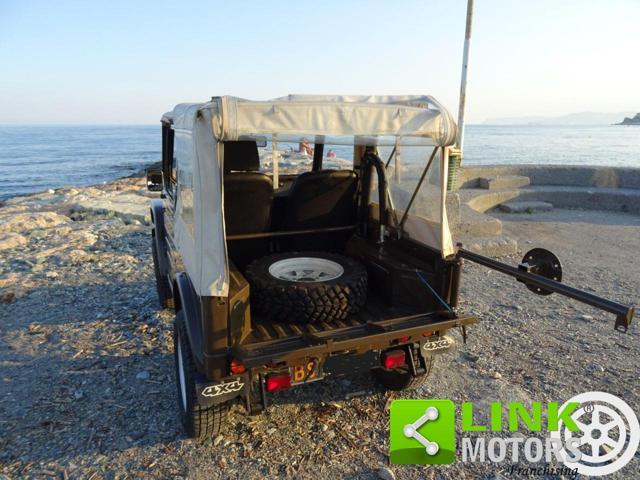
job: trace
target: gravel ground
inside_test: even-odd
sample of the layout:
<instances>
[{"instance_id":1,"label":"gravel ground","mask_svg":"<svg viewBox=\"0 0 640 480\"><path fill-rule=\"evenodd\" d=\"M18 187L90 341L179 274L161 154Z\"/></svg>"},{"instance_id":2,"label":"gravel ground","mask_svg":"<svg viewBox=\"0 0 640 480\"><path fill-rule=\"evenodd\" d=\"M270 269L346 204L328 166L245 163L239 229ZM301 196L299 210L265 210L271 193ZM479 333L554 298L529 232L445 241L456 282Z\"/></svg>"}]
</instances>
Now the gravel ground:
<instances>
[{"instance_id":1,"label":"gravel ground","mask_svg":"<svg viewBox=\"0 0 640 480\"><path fill-rule=\"evenodd\" d=\"M65 478L256 478L288 476L298 478L509 478L509 464L455 464L438 468L388 465L388 405L393 398L450 398L456 402L471 401L481 410L492 401L563 401L583 391L602 390L620 396L639 412L638 362L640 355L637 321L626 335L613 331L613 316L555 295L539 298L510 278L476 265L466 263L461 308L483 319L470 329L466 347L457 333L458 349L437 359L430 383L419 392L398 394L383 392L367 378L320 382L275 395L272 404L262 416L246 417L240 407L235 407L220 437L200 444L184 439L177 416L172 357L172 313L158 309L154 288L148 225L109 216L73 212L74 190L26 199L0 207L0 222L33 212L50 211L49 218L24 219L13 226L26 241L0 252L0 477ZM614 213L558 210L536 215L500 215L506 230L525 250L535 245L549 248L563 260L566 283L624 302L636 303L640 293L640 217ZM632 478L640 469L639 455L613 478ZM125 187L137 192L143 184L134 182ZM516 264L519 258L505 259Z\"/></svg>"}]
</instances>

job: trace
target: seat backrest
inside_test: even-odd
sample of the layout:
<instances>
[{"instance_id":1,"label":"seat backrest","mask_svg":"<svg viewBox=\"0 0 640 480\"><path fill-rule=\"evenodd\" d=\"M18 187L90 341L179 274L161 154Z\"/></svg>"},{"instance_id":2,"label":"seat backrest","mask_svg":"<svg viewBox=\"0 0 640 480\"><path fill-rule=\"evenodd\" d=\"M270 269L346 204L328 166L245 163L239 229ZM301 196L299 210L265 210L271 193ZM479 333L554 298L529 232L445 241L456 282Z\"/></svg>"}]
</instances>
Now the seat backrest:
<instances>
[{"instance_id":1,"label":"seat backrest","mask_svg":"<svg viewBox=\"0 0 640 480\"><path fill-rule=\"evenodd\" d=\"M270 177L259 172L260 166L259 156L256 142L250 141L224 142L224 203L225 229L227 235L235 235L268 232L271 228L271 216L273 197L273 184ZM229 256L236 266L242 270L253 260L269 253L269 239L253 239L228 241L228 252Z\"/></svg>"},{"instance_id":2,"label":"seat backrest","mask_svg":"<svg viewBox=\"0 0 640 480\"><path fill-rule=\"evenodd\" d=\"M285 212L283 229L288 230L297 230L317 228L326 228L352 225L355 221L355 197L357 185L357 177L354 171L348 170L323 170L315 172L306 172L297 177L291 188Z\"/></svg>"},{"instance_id":3,"label":"seat backrest","mask_svg":"<svg viewBox=\"0 0 640 480\"><path fill-rule=\"evenodd\" d=\"M225 173L234 171L241 172L259 171L260 167L259 155L257 145L255 141L230 141L224 143L224 169Z\"/></svg>"},{"instance_id":4,"label":"seat backrest","mask_svg":"<svg viewBox=\"0 0 640 480\"><path fill-rule=\"evenodd\" d=\"M271 178L261 173L251 172L233 172L224 174L224 205L226 234L231 235L266 232L270 230L271 212L273 197L273 186Z\"/></svg>"}]
</instances>

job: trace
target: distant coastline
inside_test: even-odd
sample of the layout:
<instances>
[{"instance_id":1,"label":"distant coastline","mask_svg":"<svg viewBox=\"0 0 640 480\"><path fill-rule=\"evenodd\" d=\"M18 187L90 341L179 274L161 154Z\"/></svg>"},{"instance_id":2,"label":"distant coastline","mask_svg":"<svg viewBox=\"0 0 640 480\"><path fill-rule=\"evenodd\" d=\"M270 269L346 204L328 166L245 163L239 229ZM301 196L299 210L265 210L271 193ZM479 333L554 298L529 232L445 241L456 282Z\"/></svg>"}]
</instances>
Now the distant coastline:
<instances>
[{"instance_id":1,"label":"distant coastline","mask_svg":"<svg viewBox=\"0 0 640 480\"><path fill-rule=\"evenodd\" d=\"M617 124L621 118L629 117L633 116L636 112L628 111L610 113L600 112L578 112L560 116L549 117L541 116L532 116L512 117L490 118L485 120L481 125L513 125L542 126L556 126L560 125L575 126L608 125Z\"/></svg>"}]
</instances>

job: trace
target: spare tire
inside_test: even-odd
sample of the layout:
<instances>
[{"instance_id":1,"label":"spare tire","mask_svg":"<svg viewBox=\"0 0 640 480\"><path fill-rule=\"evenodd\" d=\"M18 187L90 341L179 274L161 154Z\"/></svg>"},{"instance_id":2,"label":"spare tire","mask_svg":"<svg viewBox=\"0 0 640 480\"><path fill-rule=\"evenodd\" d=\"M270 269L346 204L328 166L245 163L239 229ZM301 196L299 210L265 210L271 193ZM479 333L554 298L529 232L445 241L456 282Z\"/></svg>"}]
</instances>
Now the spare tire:
<instances>
[{"instance_id":1,"label":"spare tire","mask_svg":"<svg viewBox=\"0 0 640 480\"><path fill-rule=\"evenodd\" d=\"M321 252L289 252L287 253L268 255L253 262L247 267L245 275L250 284L252 311L273 321L293 323L315 323L334 320L342 320L358 311L365 304L367 289L367 276L365 268L362 264L352 259L341 255Z\"/></svg>"}]
</instances>

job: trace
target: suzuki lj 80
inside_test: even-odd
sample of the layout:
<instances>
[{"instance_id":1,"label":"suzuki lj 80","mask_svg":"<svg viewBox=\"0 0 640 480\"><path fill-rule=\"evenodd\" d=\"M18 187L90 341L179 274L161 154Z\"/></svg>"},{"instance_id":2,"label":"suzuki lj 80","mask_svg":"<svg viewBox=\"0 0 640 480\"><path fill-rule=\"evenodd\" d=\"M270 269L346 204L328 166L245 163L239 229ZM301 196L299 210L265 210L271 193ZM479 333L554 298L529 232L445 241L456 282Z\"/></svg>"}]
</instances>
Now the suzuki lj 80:
<instances>
[{"instance_id":1,"label":"suzuki lj 80","mask_svg":"<svg viewBox=\"0 0 640 480\"><path fill-rule=\"evenodd\" d=\"M466 328L477 319L457 312L463 258L515 277L538 295L556 292L615 314L615 329L627 330L634 309L561 284L561 262L548 250L532 249L515 268L453 245L447 219L446 196L449 150L456 137L456 126L450 114L431 96L323 96L305 95L256 102L232 97L213 97L209 103L179 105L162 117L162 168L148 170L148 189L161 192L161 199L152 200L152 250L160 304L175 309L174 349L178 403L186 434L201 438L217 434L230 403L240 401L251 415L265 410L274 392L346 372L372 374L383 387L397 390L419 387L428 377L434 356L453 346L448 331L458 327L466 340Z\"/></svg>"}]
</instances>

